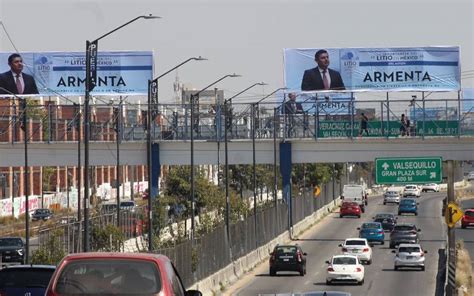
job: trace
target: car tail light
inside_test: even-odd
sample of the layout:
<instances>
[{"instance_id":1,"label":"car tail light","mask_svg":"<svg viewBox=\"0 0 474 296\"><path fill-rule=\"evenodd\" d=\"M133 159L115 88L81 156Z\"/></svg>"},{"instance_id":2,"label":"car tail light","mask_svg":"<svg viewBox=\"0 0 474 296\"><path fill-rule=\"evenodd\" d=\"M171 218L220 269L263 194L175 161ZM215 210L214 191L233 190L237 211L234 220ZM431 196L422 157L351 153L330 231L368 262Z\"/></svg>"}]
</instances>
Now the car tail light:
<instances>
[{"instance_id":1,"label":"car tail light","mask_svg":"<svg viewBox=\"0 0 474 296\"><path fill-rule=\"evenodd\" d=\"M343 247L342 250L342 252L347 252L349 250L347 248Z\"/></svg>"},{"instance_id":2,"label":"car tail light","mask_svg":"<svg viewBox=\"0 0 474 296\"><path fill-rule=\"evenodd\" d=\"M370 250L368 248L364 248L363 251L364 252L368 252Z\"/></svg>"},{"instance_id":3,"label":"car tail light","mask_svg":"<svg viewBox=\"0 0 474 296\"><path fill-rule=\"evenodd\" d=\"M382 230L378 230L378 234L383 234L385 232Z\"/></svg>"},{"instance_id":4,"label":"car tail light","mask_svg":"<svg viewBox=\"0 0 474 296\"><path fill-rule=\"evenodd\" d=\"M302 258L301 253L300 251L297 251L297 260L298 262L302 262Z\"/></svg>"},{"instance_id":5,"label":"car tail light","mask_svg":"<svg viewBox=\"0 0 474 296\"><path fill-rule=\"evenodd\" d=\"M334 272L333 266L332 268L331 266L327 268L327 271L330 272Z\"/></svg>"},{"instance_id":6,"label":"car tail light","mask_svg":"<svg viewBox=\"0 0 474 296\"><path fill-rule=\"evenodd\" d=\"M363 270L361 268L357 267L356 270L356 272L361 272Z\"/></svg>"},{"instance_id":7,"label":"car tail light","mask_svg":"<svg viewBox=\"0 0 474 296\"><path fill-rule=\"evenodd\" d=\"M55 294L52 290L48 290L46 294L46 296L56 296L56 292Z\"/></svg>"},{"instance_id":8,"label":"car tail light","mask_svg":"<svg viewBox=\"0 0 474 296\"><path fill-rule=\"evenodd\" d=\"M424 257L424 251L421 251L421 252L420 256L423 257Z\"/></svg>"},{"instance_id":9,"label":"car tail light","mask_svg":"<svg viewBox=\"0 0 474 296\"><path fill-rule=\"evenodd\" d=\"M416 230L412 230L411 233L412 234L417 234L417 231Z\"/></svg>"},{"instance_id":10,"label":"car tail light","mask_svg":"<svg viewBox=\"0 0 474 296\"><path fill-rule=\"evenodd\" d=\"M271 253L270 261L274 261L275 259L275 254L273 253Z\"/></svg>"}]
</instances>

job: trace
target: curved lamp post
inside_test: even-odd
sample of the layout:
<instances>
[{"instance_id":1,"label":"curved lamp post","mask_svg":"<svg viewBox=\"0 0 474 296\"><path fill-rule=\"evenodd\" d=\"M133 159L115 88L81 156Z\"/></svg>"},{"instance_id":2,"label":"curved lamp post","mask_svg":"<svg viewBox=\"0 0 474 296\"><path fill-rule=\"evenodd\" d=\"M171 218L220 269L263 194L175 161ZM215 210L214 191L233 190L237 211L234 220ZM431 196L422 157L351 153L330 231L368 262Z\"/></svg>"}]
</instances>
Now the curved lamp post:
<instances>
[{"instance_id":1,"label":"curved lamp post","mask_svg":"<svg viewBox=\"0 0 474 296\"><path fill-rule=\"evenodd\" d=\"M152 126L151 122L155 122L154 121L158 113L158 80L164 76L170 73L174 70L178 68L191 61L203 61L208 60L200 56L198 57L192 57L186 60L160 75L154 79L148 81L148 90L147 113L147 127L146 125L147 133L147 171L149 184L148 185L148 214L147 212L148 220L148 250L152 251L153 247L152 240L152 205L151 198L155 197L157 193L154 189L152 192L151 182L152 178L152 157L151 153L152 149L151 130Z\"/></svg>"},{"instance_id":2,"label":"curved lamp post","mask_svg":"<svg viewBox=\"0 0 474 296\"><path fill-rule=\"evenodd\" d=\"M233 74L225 75L214 82L205 87L196 93L192 94L190 100L191 98L191 135L190 133L191 141L191 209L192 213L191 226L191 239L194 244L195 230L195 180L194 182L195 176L194 153L194 129L199 127L194 123L195 103L195 98L199 98L199 94L206 90L212 86L227 78L241 77L241 75Z\"/></svg>"},{"instance_id":3,"label":"curved lamp post","mask_svg":"<svg viewBox=\"0 0 474 296\"><path fill-rule=\"evenodd\" d=\"M156 19L161 17L155 16L151 15L141 15L114 29L103 35L91 42L87 39L86 44L86 77L85 86L84 109L84 192L84 229L83 248L84 252L89 252L89 229L88 220L89 212L88 214L89 204L89 135L90 125L89 102L89 95L96 85L97 77L98 44L98 41L128 25L140 19Z\"/></svg>"},{"instance_id":4,"label":"curved lamp post","mask_svg":"<svg viewBox=\"0 0 474 296\"><path fill-rule=\"evenodd\" d=\"M224 128L225 160L225 180L226 180L225 184L226 206L226 230L228 239L230 244L230 206L229 185L229 174L228 151L228 131L231 127L232 123L232 118L228 118L229 112L228 107L228 103L232 103L232 99L233 99L252 88L259 85L261 86L268 85L263 82L258 82L260 83L255 83L241 91L235 95L224 101L224 114L225 118L224 122L225 122ZM256 196L254 193L254 215L256 208ZM257 227L255 222L255 229ZM255 217L256 220L256 214Z\"/></svg>"}]
</instances>

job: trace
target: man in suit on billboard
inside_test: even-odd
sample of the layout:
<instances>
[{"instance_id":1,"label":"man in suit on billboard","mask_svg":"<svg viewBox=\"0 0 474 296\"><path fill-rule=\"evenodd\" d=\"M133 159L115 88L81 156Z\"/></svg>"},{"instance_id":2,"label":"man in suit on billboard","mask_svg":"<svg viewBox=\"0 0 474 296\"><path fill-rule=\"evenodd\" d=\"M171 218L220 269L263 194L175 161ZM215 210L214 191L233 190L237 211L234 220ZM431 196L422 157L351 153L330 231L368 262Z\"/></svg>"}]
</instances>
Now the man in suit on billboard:
<instances>
[{"instance_id":1,"label":"man in suit on billboard","mask_svg":"<svg viewBox=\"0 0 474 296\"><path fill-rule=\"evenodd\" d=\"M332 69L328 68L329 64L330 64L328 52L323 49L316 52L315 56L315 60L318 65L316 68L305 70L302 81L301 88L303 91L324 90L344 90L345 88L343 81L341 77L340 73Z\"/></svg>"},{"instance_id":2,"label":"man in suit on billboard","mask_svg":"<svg viewBox=\"0 0 474 296\"><path fill-rule=\"evenodd\" d=\"M15 53L10 55L8 59L8 63L10 67L10 71L0 74L0 94L11 94L11 93L20 95L25 94L37 94L39 93L33 76L23 73L23 62L22 58L19 54ZM9 90L5 91L4 89Z\"/></svg>"}]
</instances>

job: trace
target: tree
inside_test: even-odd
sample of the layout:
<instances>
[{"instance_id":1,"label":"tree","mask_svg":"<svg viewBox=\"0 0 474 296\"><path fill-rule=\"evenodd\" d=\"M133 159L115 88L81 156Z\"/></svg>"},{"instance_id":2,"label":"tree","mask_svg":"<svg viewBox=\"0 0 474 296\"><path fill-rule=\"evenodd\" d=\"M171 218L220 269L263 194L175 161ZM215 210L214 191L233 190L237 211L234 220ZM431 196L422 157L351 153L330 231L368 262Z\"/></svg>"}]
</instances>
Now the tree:
<instances>
[{"instance_id":1,"label":"tree","mask_svg":"<svg viewBox=\"0 0 474 296\"><path fill-rule=\"evenodd\" d=\"M113 252L120 251L125 239L123 234L121 230L117 226L109 224L104 228L95 225L92 229L91 236L91 246L93 250L109 252Z\"/></svg>"},{"instance_id":2,"label":"tree","mask_svg":"<svg viewBox=\"0 0 474 296\"><path fill-rule=\"evenodd\" d=\"M63 234L64 236L63 230L59 229L53 231L51 235L47 240L45 244L42 244L40 248L33 252L31 262L33 264L53 265L57 265L62 259L66 254L63 248Z\"/></svg>"}]
</instances>

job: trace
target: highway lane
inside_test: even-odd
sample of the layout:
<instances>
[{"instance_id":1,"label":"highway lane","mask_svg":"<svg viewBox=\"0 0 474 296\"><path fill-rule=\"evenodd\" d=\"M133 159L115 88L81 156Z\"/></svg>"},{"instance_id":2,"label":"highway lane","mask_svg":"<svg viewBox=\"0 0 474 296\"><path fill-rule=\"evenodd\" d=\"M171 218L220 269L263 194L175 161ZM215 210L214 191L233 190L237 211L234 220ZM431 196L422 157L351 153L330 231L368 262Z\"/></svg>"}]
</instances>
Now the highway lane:
<instances>
[{"instance_id":1,"label":"highway lane","mask_svg":"<svg viewBox=\"0 0 474 296\"><path fill-rule=\"evenodd\" d=\"M246 295L271 294L289 292L301 292L319 290L336 290L349 292L353 295L378 295L431 296L436 295L436 281L438 270L438 250L445 247L446 228L441 217L441 209L444 193L424 193L420 199L419 216L403 216L399 218L399 222L415 222L422 230L421 234L422 246L428 251L425 272L415 270L393 271L393 261L394 255L388 247L388 237L386 233L386 242L384 246L377 245L373 247L373 264L365 266L365 282L363 286L351 285L335 285L327 286L325 282L327 265L325 263L332 255L340 253L339 243L349 237L358 237L358 232L356 228L366 221L370 221L377 212L390 212L397 213L397 205L383 205L381 196L370 198L368 209L361 219L353 218L339 218L338 213L331 214L307 232L295 242L301 245L304 251L308 253L307 262L307 274L303 278L296 273L280 273L275 277L269 277L268 272L268 262L262 263L250 273L223 293L229 295Z\"/></svg>"}]
</instances>

